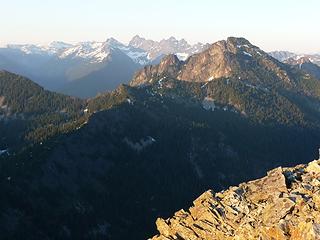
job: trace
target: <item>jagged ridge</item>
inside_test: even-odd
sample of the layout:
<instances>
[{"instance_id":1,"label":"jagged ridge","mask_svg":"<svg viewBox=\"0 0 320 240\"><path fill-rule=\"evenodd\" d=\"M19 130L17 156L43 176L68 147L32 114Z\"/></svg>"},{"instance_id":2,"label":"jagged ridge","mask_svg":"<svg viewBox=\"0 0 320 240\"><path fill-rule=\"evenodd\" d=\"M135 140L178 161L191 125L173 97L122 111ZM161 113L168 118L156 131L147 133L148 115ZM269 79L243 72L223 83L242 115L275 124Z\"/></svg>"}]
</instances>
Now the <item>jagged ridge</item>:
<instances>
[{"instance_id":1,"label":"jagged ridge","mask_svg":"<svg viewBox=\"0 0 320 240\"><path fill-rule=\"evenodd\" d=\"M204 193L192 203L195 205L188 210L190 211L181 210L175 213L174 217L166 220L159 218L156 222L157 228L160 234L152 238L152 240L182 239L186 240L205 239L222 239L226 240L231 239L243 240L264 239L282 240L309 239L320 239L320 198L319 194L320 188L320 160L316 160L306 165L299 165L293 168L277 168L268 172L267 176L257 180L241 184L236 187L231 187L227 190L215 194L214 192L210 190Z\"/></svg>"},{"instance_id":2,"label":"jagged ridge","mask_svg":"<svg viewBox=\"0 0 320 240\"><path fill-rule=\"evenodd\" d=\"M320 92L316 89L319 89L319 80L298 69L280 62L269 55L243 38L228 37L228 39L217 42L213 44L206 50L200 53L192 55L185 61L180 61L175 55L169 55L161 60L159 65L145 67L136 73L130 84L133 86L150 84L160 78L165 76L188 82L209 82L217 79L233 77L239 79L239 81L245 82L263 87L269 87L287 89L304 92L305 94L320 97Z\"/></svg>"}]
</instances>

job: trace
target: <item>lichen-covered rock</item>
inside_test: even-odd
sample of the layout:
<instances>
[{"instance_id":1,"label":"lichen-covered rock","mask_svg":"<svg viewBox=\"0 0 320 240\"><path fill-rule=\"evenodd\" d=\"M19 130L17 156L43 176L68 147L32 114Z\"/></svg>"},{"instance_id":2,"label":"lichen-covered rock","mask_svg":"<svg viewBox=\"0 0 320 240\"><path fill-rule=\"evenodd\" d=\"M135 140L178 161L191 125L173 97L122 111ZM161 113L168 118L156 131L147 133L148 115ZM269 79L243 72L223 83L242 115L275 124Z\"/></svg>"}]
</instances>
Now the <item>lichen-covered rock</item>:
<instances>
[{"instance_id":1,"label":"lichen-covered rock","mask_svg":"<svg viewBox=\"0 0 320 240\"><path fill-rule=\"evenodd\" d=\"M171 218L166 220L158 219L156 223L160 235L153 236L152 240L170 240L174 239L193 240L199 239L232 240L306 240L320 240L320 160L316 160L306 165L302 165L292 168L277 168L269 172L266 177L246 183L241 184L237 187L231 187L227 190L215 194L210 190L204 193L193 202L193 206L188 211L180 210Z\"/></svg>"}]
</instances>

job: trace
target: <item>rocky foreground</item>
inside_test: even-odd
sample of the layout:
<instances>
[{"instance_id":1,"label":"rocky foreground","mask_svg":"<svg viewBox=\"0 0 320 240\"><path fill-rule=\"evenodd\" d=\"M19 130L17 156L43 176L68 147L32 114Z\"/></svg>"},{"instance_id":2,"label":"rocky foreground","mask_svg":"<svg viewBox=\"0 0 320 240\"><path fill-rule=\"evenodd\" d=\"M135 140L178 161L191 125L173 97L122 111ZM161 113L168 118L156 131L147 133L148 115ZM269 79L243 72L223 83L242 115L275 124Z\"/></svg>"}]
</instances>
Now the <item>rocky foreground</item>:
<instances>
[{"instance_id":1,"label":"rocky foreground","mask_svg":"<svg viewBox=\"0 0 320 240\"><path fill-rule=\"evenodd\" d=\"M297 240L305 240L320 239L320 160L316 160L306 165L299 165L293 168L277 168L268 172L267 176L257 180L246 183L243 183L236 187L231 187L225 191L215 193L210 190L204 193L197 199L193 202L194 206L187 211L183 210L177 211L172 218L166 220L159 218L156 222L159 235L153 237L152 240L161 240L178 239L183 240L206 239L229 240L227 239L244 240L258 239L263 240L280 240L284 239Z\"/></svg>"}]
</instances>

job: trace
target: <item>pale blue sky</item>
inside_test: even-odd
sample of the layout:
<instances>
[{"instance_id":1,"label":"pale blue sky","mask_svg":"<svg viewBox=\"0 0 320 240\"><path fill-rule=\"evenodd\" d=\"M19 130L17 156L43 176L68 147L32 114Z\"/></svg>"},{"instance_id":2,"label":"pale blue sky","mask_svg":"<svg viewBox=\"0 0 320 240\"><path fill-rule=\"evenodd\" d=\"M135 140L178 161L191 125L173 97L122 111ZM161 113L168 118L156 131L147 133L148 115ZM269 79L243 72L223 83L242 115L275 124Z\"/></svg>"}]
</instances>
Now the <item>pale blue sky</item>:
<instances>
[{"instance_id":1,"label":"pale blue sky","mask_svg":"<svg viewBox=\"0 0 320 240\"><path fill-rule=\"evenodd\" d=\"M74 42L90 40L102 41L109 37L114 37L123 42L128 42L135 34L157 40L174 36L178 38L184 38L193 43L198 41L211 43L229 36L244 36L253 43L268 51L279 49L301 52L320 52L320 0L200 0L79 0L0 0L1 13L0 18L0 44L9 43L45 43L55 40L60 40L68 42Z\"/></svg>"}]
</instances>

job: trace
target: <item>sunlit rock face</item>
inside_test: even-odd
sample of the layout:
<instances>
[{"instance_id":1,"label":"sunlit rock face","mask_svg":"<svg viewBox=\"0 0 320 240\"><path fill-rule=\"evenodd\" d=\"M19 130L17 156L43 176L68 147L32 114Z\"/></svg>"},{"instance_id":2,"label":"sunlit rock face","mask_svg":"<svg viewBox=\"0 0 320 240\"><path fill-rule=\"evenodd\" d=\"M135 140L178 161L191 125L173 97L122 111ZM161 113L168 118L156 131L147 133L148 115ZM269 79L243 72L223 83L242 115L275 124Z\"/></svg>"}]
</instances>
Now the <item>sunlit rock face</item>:
<instances>
[{"instance_id":1,"label":"sunlit rock face","mask_svg":"<svg viewBox=\"0 0 320 240\"><path fill-rule=\"evenodd\" d=\"M297 240L305 239L312 240L320 239L320 180L320 160L316 160L306 165L299 165L293 168L277 168L268 172L267 176L247 183L243 183L236 187L231 187L227 190L218 193L214 193L210 190L204 193L193 202L193 206L187 211L183 210L176 212L174 216L166 220L159 218L156 222L159 235L153 237L152 240L177 239L193 240L198 239L213 239L252 240L256 239L271 240Z\"/></svg>"}]
</instances>

